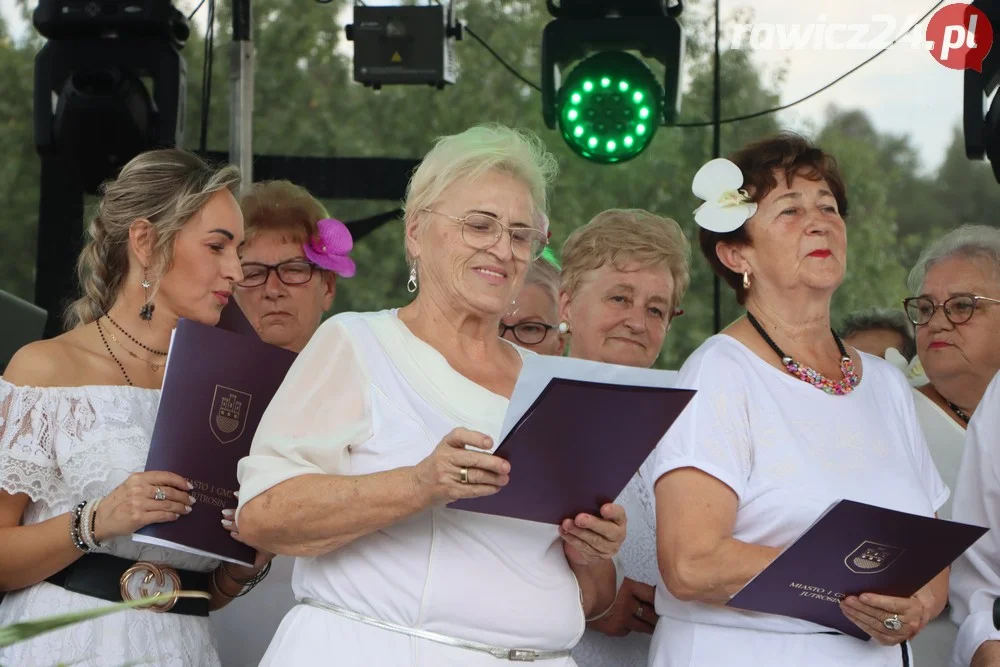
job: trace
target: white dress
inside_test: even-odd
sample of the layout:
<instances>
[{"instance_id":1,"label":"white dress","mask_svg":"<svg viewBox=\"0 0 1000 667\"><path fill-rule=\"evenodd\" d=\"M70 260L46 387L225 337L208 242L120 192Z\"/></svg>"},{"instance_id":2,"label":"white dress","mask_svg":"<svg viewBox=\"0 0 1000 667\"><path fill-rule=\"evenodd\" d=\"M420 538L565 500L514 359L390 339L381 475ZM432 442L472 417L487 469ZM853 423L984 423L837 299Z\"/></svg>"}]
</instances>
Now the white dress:
<instances>
[{"instance_id":1,"label":"white dress","mask_svg":"<svg viewBox=\"0 0 1000 667\"><path fill-rule=\"evenodd\" d=\"M677 385L699 391L643 467L642 474L651 486L665 473L688 466L699 469L725 483L737 495L738 507L733 537L744 542L775 547L786 547L837 499L848 499L931 517L949 495L934 466L916 420L910 388L899 371L880 358L862 353L863 379L851 394L834 397L768 364L731 336L715 335L698 348L681 369ZM649 664L658 667L706 665L789 667L885 667L902 665L901 649L830 633L828 628L790 617L742 611L674 598L661 581L656 594L656 610L661 616L654 635Z\"/></svg>"},{"instance_id":2,"label":"white dress","mask_svg":"<svg viewBox=\"0 0 1000 667\"><path fill-rule=\"evenodd\" d=\"M322 556L296 559L292 587L297 599L310 598L373 618L456 638L507 648L566 650L575 645L585 628L579 585L565 558L556 526L436 507L377 531ZM249 456L239 463L240 507L274 485L303 474L364 475L417 464L431 453L443 436L459 425L498 438L508 402L454 371L441 354L413 335L392 310L369 314L340 314L326 321L298 357L262 419ZM284 618L261 664L278 666L293 665L472 667L501 665L492 655L446 645L367 625L316 607L299 604ZM570 656L543 662L546 667L566 667L575 664Z\"/></svg>"},{"instance_id":3,"label":"white dress","mask_svg":"<svg viewBox=\"0 0 1000 667\"><path fill-rule=\"evenodd\" d=\"M635 475L615 502L624 508L628 519L627 536L619 552L619 561L623 565L625 577L655 586L659 580L656 550L654 503L651 490L640 475ZM644 667L647 663L652 636L634 631L623 637L612 637L588 628L573 651L573 656L579 667Z\"/></svg>"},{"instance_id":4,"label":"white dress","mask_svg":"<svg viewBox=\"0 0 1000 667\"><path fill-rule=\"evenodd\" d=\"M915 388L913 394L917 418L922 428L930 453L945 484L958 493L956 485L966 432L957 422L936 403ZM950 619L950 610L947 608L935 619L911 642L920 664L936 666L948 665L959 629ZM939 518L952 519L952 497L938 511Z\"/></svg>"},{"instance_id":5,"label":"white dress","mask_svg":"<svg viewBox=\"0 0 1000 667\"><path fill-rule=\"evenodd\" d=\"M1000 595L1000 456L997 443L1000 438L1000 373L989 385L970 421L956 488L953 509L953 520L990 528L988 532L954 562L950 578L951 588L952 620L960 626L951 664L955 667L968 667L975 652L983 642L1000 640L1000 632L993 625L993 603Z\"/></svg>"},{"instance_id":6,"label":"white dress","mask_svg":"<svg viewBox=\"0 0 1000 667\"><path fill-rule=\"evenodd\" d=\"M160 394L159 390L120 386L25 388L0 380L0 490L30 496L22 522L28 526L68 512L81 500L107 495L131 474L144 469ZM60 662L90 666L115 666L136 662L171 667L213 667L219 664L209 627L208 618L143 610L129 610L58 630L0 650L0 664L12 667L50 667ZM0 626L51 615L108 606L112 603L43 582L7 594L0 605ZM100 551L132 560L144 560L196 571L211 571L217 561L132 541L128 536L110 540Z\"/></svg>"}]
</instances>

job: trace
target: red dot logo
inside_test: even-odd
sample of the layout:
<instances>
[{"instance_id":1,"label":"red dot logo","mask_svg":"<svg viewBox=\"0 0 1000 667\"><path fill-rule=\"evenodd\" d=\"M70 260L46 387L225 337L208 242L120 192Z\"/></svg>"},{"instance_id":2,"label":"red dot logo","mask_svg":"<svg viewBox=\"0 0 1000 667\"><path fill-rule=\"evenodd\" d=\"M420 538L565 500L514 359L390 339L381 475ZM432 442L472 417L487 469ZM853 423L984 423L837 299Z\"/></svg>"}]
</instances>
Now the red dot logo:
<instances>
[{"instance_id":1,"label":"red dot logo","mask_svg":"<svg viewBox=\"0 0 1000 667\"><path fill-rule=\"evenodd\" d=\"M968 4L956 3L944 7L937 11L931 19L926 30L926 39L930 45L931 55L940 63L946 67L957 70L972 69L981 73L983 61L992 48L994 36L992 27L986 15L979 9Z\"/></svg>"}]
</instances>

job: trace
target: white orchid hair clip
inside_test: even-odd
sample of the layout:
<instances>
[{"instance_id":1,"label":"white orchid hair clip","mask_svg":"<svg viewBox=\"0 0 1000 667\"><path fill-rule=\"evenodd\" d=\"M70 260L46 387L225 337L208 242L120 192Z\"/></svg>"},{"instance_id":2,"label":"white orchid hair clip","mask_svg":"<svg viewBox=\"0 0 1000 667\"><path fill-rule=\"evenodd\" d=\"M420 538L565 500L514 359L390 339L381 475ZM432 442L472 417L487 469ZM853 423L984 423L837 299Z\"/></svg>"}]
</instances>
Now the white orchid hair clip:
<instances>
[{"instance_id":1,"label":"white orchid hair clip","mask_svg":"<svg viewBox=\"0 0 1000 667\"><path fill-rule=\"evenodd\" d=\"M744 182L743 174L737 165L725 158L718 158L710 161L700 168L694 178L692 185L692 192L705 202L695 211L695 220L699 226L711 232L724 233L732 232L744 224L757 211L757 205L742 186Z\"/></svg>"}]
</instances>

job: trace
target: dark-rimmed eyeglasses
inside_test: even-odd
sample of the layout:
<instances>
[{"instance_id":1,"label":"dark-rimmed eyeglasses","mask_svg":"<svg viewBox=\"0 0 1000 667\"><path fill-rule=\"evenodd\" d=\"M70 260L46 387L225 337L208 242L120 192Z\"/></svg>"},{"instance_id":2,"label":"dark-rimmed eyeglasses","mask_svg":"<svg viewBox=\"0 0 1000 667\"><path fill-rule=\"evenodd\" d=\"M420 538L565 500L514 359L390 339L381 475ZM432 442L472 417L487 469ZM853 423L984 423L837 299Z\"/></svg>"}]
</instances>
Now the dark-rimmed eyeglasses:
<instances>
[{"instance_id":1,"label":"dark-rimmed eyeglasses","mask_svg":"<svg viewBox=\"0 0 1000 667\"><path fill-rule=\"evenodd\" d=\"M938 308L942 308L948 321L955 325L963 324L971 319L980 301L991 303L1000 303L1000 300L982 296L966 294L951 297L942 303L936 303L928 297L921 296L908 298L903 301L904 308L908 317L913 324L917 326L925 325L932 319Z\"/></svg>"},{"instance_id":2,"label":"dark-rimmed eyeglasses","mask_svg":"<svg viewBox=\"0 0 1000 667\"><path fill-rule=\"evenodd\" d=\"M510 235L512 254L521 261L532 261L539 258L548 242L548 236L539 230L531 227L507 227L496 218L485 214L475 213L461 217L455 216L425 208L424 211L446 217L462 224L462 237L466 244L478 250L485 250L494 246L505 230Z\"/></svg>"},{"instance_id":3,"label":"dark-rimmed eyeglasses","mask_svg":"<svg viewBox=\"0 0 1000 667\"><path fill-rule=\"evenodd\" d=\"M524 345L536 345L542 343L545 339L550 330L554 329L555 327L542 322L526 321L513 325L507 325L501 321L499 324L499 336L504 337L507 331L511 331L515 339L520 343Z\"/></svg>"},{"instance_id":4,"label":"dark-rimmed eyeglasses","mask_svg":"<svg viewBox=\"0 0 1000 667\"><path fill-rule=\"evenodd\" d=\"M238 287L249 288L263 286L268 280L271 272L274 271L282 283L289 286L301 285L310 281L314 271L318 268L310 262L298 259L284 261L273 265L258 263L245 263L241 265L244 279L237 283Z\"/></svg>"}]
</instances>

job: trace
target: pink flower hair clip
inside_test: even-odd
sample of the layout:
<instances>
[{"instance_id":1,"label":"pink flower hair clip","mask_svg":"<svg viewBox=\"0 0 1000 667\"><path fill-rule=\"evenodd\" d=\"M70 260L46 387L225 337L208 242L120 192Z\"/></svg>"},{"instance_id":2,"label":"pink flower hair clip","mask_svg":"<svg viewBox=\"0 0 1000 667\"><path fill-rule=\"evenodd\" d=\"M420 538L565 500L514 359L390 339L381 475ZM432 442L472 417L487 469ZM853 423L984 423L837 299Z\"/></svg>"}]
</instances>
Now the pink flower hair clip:
<instances>
[{"instance_id":1,"label":"pink flower hair clip","mask_svg":"<svg viewBox=\"0 0 1000 667\"><path fill-rule=\"evenodd\" d=\"M356 264L348 255L353 246L353 239L347 227L339 220L328 218L317 221L317 232L303 247L305 255L313 264L346 278L352 277L356 271Z\"/></svg>"}]
</instances>

